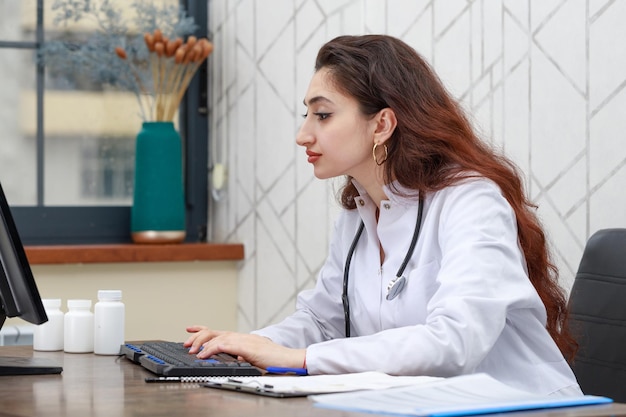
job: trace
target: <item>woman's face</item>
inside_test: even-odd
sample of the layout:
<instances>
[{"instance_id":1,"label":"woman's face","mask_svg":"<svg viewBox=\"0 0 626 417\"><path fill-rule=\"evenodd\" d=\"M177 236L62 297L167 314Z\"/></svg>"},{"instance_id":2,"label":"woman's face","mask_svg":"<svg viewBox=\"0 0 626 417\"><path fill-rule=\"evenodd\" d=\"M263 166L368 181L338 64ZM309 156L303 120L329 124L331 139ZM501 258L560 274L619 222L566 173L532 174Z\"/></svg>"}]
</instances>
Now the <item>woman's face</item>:
<instances>
[{"instance_id":1,"label":"woman's face","mask_svg":"<svg viewBox=\"0 0 626 417\"><path fill-rule=\"evenodd\" d=\"M372 118L368 119L359 110L358 102L352 97L346 95L335 88L330 75L327 69L323 68L316 72L311 81L303 103L307 108L304 120L296 139L298 145L305 147L309 162L314 166L314 173L317 178L324 179L344 175L349 175L361 182L374 171L375 165L372 156L373 139L376 123Z\"/></svg>"}]
</instances>

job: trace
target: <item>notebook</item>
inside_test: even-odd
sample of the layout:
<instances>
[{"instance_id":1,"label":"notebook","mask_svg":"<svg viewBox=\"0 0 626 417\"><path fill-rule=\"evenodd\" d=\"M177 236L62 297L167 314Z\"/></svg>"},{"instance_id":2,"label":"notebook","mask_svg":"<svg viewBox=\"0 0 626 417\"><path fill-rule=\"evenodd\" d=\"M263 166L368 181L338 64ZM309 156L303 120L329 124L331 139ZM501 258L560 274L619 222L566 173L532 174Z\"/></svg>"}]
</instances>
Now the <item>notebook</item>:
<instances>
[{"instance_id":1,"label":"notebook","mask_svg":"<svg viewBox=\"0 0 626 417\"><path fill-rule=\"evenodd\" d=\"M371 372L335 375L291 376L278 376L280 375L243 378L208 378L205 382L205 387L280 398L295 397L301 397L316 394L322 394L363 390L378 390L388 388L422 384L442 379L442 378L423 376L392 376L379 372Z\"/></svg>"}]
</instances>

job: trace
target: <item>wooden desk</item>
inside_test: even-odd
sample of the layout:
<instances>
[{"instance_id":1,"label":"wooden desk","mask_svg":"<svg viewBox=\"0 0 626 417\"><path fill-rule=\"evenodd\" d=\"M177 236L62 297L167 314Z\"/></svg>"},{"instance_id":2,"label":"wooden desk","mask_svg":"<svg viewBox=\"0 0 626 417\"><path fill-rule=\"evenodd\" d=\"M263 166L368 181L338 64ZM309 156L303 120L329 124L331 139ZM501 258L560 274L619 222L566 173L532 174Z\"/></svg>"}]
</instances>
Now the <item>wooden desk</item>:
<instances>
[{"instance_id":1,"label":"wooden desk","mask_svg":"<svg viewBox=\"0 0 626 417\"><path fill-rule=\"evenodd\" d=\"M53 359L64 367L63 373L58 375L12 376L0 377L0 416L100 416L107 417L130 416L154 416L278 417L283 416L365 417L373 414L334 411L314 407L307 398L277 399L242 393L234 393L205 388L196 384L180 383L145 383L144 378L152 375L140 367L123 358L90 354L65 354L61 352L33 352L30 346L16 347L0 347L0 356L31 356ZM571 408L546 412L517 413L506 416L558 417L563 416L573 417L592 416L626 415L626 403L596 406Z\"/></svg>"}]
</instances>

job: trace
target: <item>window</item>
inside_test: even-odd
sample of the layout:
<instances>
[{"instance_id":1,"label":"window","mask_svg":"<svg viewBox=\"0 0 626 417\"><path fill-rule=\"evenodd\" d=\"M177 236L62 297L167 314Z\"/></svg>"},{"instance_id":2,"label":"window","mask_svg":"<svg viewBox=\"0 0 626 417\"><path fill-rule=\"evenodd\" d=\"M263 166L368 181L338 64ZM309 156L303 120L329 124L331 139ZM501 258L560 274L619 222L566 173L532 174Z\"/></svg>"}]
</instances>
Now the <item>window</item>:
<instances>
[{"instance_id":1,"label":"window","mask_svg":"<svg viewBox=\"0 0 626 417\"><path fill-rule=\"evenodd\" d=\"M119 243L130 242L130 215L134 162L134 139L141 126L136 97L130 92L95 84L78 69L72 74L55 74L44 67L37 58L38 47L47 39L71 36L80 38L82 30L89 32L89 26L71 33L53 23L52 1L43 0L0 0L0 130L2 137L0 151L0 180L9 201L24 244L54 244ZM208 138L206 61L196 74L181 105L176 123L183 142L185 188L187 208L187 241L204 241L206 236L208 185L207 180ZM197 25L196 36L207 37L207 0L180 0L181 4ZM128 0L114 0L128 4Z\"/></svg>"}]
</instances>

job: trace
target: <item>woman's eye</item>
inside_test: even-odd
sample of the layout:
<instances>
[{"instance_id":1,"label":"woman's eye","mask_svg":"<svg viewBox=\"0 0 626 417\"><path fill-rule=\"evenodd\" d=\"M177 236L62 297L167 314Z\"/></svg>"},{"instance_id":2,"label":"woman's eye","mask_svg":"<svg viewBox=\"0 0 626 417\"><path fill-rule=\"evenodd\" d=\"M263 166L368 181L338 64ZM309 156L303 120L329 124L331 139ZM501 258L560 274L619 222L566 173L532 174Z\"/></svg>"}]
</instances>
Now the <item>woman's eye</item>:
<instances>
[{"instance_id":1,"label":"woman's eye","mask_svg":"<svg viewBox=\"0 0 626 417\"><path fill-rule=\"evenodd\" d=\"M316 112L314 113L313 113L318 119L319 120L326 120L331 114L332 113ZM304 114L302 116L305 120L308 116L308 112Z\"/></svg>"}]
</instances>

